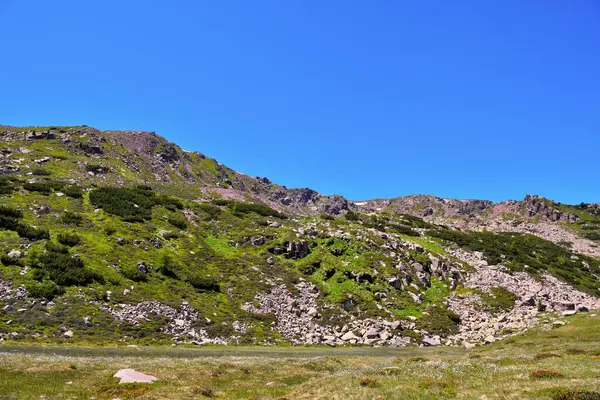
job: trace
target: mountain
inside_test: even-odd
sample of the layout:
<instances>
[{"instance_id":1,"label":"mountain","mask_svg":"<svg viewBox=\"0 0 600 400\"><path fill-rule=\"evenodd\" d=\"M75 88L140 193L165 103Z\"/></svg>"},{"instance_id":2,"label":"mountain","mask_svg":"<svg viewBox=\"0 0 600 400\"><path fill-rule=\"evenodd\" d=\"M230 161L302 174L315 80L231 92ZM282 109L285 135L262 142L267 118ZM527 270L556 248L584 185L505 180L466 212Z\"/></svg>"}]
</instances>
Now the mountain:
<instances>
[{"instance_id":1,"label":"mountain","mask_svg":"<svg viewBox=\"0 0 600 400\"><path fill-rule=\"evenodd\" d=\"M600 207L594 204L566 205L533 195L519 201L454 200L423 195L360 201L322 195L310 189L289 189L262 177L251 177L235 171L198 152L188 152L150 131L102 131L89 127L0 127L0 340L34 342L194 344L354 344L400 346L411 345L470 345L503 339L535 325L557 326L566 323L565 316L598 308L600 265Z\"/></svg>"}]
</instances>

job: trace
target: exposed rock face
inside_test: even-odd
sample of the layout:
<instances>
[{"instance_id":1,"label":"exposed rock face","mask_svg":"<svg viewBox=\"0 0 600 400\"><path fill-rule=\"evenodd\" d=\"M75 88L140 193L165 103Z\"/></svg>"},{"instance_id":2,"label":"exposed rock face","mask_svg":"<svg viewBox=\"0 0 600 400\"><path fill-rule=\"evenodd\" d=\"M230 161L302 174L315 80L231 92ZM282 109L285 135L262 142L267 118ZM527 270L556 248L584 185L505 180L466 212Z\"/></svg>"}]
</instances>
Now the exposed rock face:
<instances>
[{"instance_id":1,"label":"exposed rock face","mask_svg":"<svg viewBox=\"0 0 600 400\"><path fill-rule=\"evenodd\" d=\"M534 326L539 324L539 316L538 305L540 301L547 311L560 312L567 310L590 310L600 308L598 299L578 291L550 275L544 275L539 279L535 279L529 274L522 272L509 274L507 269L501 266L480 266L474 273L470 274L465 283L465 287L480 290L489 294L492 288L501 287L506 289L518 296L518 300L513 308L506 312L492 313L483 309L481 297L476 294L452 295L448 301L449 308L459 316L461 321L459 334L450 338L455 341L481 342L490 343L489 337L496 339Z\"/></svg>"}]
</instances>

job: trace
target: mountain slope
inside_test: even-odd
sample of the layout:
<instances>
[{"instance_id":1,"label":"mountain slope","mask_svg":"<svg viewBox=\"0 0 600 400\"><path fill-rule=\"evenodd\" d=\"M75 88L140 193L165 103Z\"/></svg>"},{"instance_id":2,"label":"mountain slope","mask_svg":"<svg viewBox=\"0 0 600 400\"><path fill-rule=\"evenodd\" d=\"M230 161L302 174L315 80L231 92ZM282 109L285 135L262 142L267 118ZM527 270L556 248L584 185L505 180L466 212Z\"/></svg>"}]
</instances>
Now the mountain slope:
<instances>
[{"instance_id":1,"label":"mountain slope","mask_svg":"<svg viewBox=\"0 0 600 400\"><path fill-rule=\"evenodd\" d=\"M238 173L201 154L185 151L151 132L99 131L88 127L0 128L0 232L1 340L18 340L149 343L251 343L429 345L494 341L540 323L558 324L556 313L571 313L597 308L600 267L593 238L600 222L595 205L566 206L532 196L521 202L460 201L424 196L353 202L338 196L324 196L309 189L289 189L264 179ZM547 235L541 226L557 230L555 235Z\"/></svg>"}]
</instances>

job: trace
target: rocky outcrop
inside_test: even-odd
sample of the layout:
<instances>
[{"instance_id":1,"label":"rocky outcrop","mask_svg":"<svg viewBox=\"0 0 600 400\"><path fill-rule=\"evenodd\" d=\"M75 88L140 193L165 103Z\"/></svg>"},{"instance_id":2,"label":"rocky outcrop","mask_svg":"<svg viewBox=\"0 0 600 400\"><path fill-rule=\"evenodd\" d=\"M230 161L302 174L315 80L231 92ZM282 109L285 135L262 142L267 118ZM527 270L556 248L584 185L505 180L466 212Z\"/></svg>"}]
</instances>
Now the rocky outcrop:
<instances>
[{"instance_id":1,"label":"rocky outcrop","mask_svg":"<svg viewBox=\"0 0 600 400\"><path fill-rule=\"evenodd\" d=\"M184 301L179 309L176 309L156 301L150 301L134 304L121 304L114 308L106 305L103 306L103 310L108 312L116 319L133 324L139 324L141 320L149 320L153 317L165 317L168 321L166 326L162 329L164 333L174 336L174 340L182 339L195 342L195 344L205 344L209 343L222 344L226 344L234 338L209 338L205 330L193 328L192 325L200 317L199 313Z\"/></svg>"},{"instance_id":2,"label":"rocky outcrop","mask_svg":"<svg viewBox=\"0 0 600 400\"><path fill-rule=\"evenodd\" d=\"M510 310L499 312L492 312L486 309L483 305L482 297L477 292L471 293L453 294L448 300L449 309L456 313L460 318L460 333L452 336L448 339L459 343L465 341L469 343L478 342L489 343L540 324L540 308L550 312L561 313L567 311L577 312L579 310L586 311L600 308L600 304L596 298L576 290L552 276L546 274L536 279L524 272L510 274L506 268L501 266L478 266L476 271L470 274L464 284L465 288L475 289L483 293L491 293L493 288L502 287L517 296L516 304ZM489 340L490 336L494 341Z\"/></svg>"},{"instance_id":3,"label":"rocky outcrop","mask_svg":"<svg viewBox=\"0 0 600 400\"><path fill-rule=\"evenodd\" d=\"M317 301L319 294L316 286L305 282L301 282L295 286L299 292L299 296L293 296L284 285L274 285L268 293L257 294L253 303L244 304L243 309L249 312L259 314L272 314L276 316L277 322L275 329L285 338L296 344L326 344L332 346L354 344L404 346L411 342L411 338L402 336L402 330L411 326L400 321L388 321L381 319L375 320L371 319L361 320L348 316L346 325L332 327L319 323L321 317ZM321 310L334 310L331 306ZM344 313L342 309L334 309L340 313Z\"/></svg>"}]
</instances>

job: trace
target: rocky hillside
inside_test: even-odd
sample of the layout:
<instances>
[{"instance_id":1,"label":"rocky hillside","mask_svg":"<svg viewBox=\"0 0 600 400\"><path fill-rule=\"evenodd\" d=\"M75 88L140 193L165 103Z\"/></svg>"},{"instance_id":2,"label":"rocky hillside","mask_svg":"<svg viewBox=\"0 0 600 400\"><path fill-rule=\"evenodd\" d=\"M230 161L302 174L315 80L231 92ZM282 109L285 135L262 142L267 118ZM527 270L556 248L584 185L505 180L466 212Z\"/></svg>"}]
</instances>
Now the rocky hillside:
<instances>
[{"instance_id":1,"label":"rocky hillside","mask_svg":"<svg viewBox=\"0 0 600 400\"><path fill-rule=\"evenodd\" d=\"M501 339L540 323L550 327L567 323L565 316L598 308L600 217L597 205L568 206L535 196L497 204L478 200L450 200L427 196L353 202L338 196L325 196L309 189L289 189L259 177L251 177L235 171L199 153L185 151L152 132L104 131L84 127L0 128L0 341L80 342L85 343L265 344L390 345L472 345Z\"/></svg>"}]
</instances>

